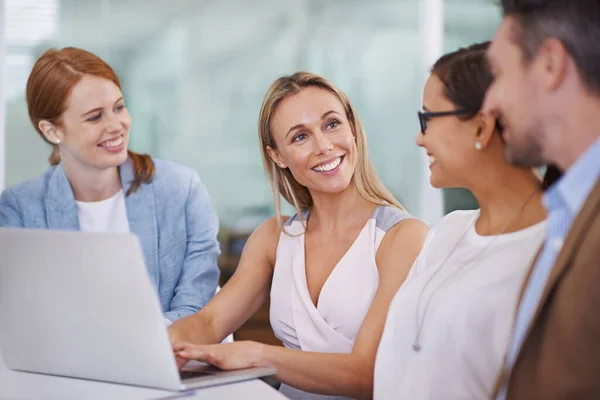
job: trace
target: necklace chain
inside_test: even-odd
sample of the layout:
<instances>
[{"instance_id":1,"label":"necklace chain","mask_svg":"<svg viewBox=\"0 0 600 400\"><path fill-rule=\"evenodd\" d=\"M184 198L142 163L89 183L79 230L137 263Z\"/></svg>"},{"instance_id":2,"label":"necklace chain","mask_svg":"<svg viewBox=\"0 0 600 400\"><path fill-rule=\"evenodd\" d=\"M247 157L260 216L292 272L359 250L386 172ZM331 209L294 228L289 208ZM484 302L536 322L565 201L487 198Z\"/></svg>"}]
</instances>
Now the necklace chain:
<instances>
[{"instance_id":1,"label":"necklace chain","mask_svg":"<svg viewBox=\"0 0 600 400\"><path fill-rule=\"evenodd\" d=\"M422 348L419 342L425 319L430 304L432 300L441 288L452 279L457 277L460 273L469 269L474 260L485 253L498 237L505 233L517 220L527 205L538 192L537 188L528 198L520 208L514 218L510 220L508 224L501 230L499 234L494 236L490 242L478 253L475 254L469 261L443 281L439 286L434 289L424 308L422 317L420 315L421 301L424 293L428 286L433 280L433 279L443 267L459 246L466 235L476 222L478 218L474 218L440 266L428 279L421 290L417 301L415 338L412 347L414 351L418 352Z\"/></svg>"}]
</instances>

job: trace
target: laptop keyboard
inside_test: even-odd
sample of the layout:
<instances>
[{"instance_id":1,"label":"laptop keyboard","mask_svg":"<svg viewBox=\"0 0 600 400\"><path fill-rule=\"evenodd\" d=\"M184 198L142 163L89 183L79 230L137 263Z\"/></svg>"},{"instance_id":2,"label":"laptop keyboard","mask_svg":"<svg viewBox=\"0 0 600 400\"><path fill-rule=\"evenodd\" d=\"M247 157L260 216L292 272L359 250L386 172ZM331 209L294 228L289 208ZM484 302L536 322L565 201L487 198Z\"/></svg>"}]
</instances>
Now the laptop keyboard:
<instances>
[{"instance_id":1,"label":"laptop keyboard","mask_svg":"<svg viewBox=\"0 0 600 400\"><path fill-rule=\"evenodd\" d=\"M179 371L181 380L200 377L213 375L221 371L221 370L213 366L207 365L209 366L196 367L193 369L185 369Z\"/></svg>"}]
</instances>

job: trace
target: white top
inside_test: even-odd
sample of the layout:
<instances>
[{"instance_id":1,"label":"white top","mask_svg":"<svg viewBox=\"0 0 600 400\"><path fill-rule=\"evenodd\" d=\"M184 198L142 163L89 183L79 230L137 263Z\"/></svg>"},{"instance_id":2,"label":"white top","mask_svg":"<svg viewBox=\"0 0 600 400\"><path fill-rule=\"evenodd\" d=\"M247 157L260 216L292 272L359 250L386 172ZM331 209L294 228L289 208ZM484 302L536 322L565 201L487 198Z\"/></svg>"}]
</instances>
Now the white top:
<instances>
[{"instance_id":1,"label":"white top","mask_svg":"<svg viewBox=\"0 0 600 400\"><path fill-rule=\"evenodd\" d=\"M76 201L77 205L80 230L86 232L111 232L126 233L130 232L125 205L125 197L122 189L113 196L105 200L94 202L88 202Z\"/></svg>"},{"instance_id":2,"label":"white top","mask_svg":"<svg viewBox=\"0 0 600 400\"><path fill-rule=\"evenodd\" d=\"M429 232L422 251L412 268L405 282L392 301L376 359L374 393L375 399L486 399L490 397L507 348L519 291L529 267L543 240L546 230L546 220L517 232L495 236L480 236L475 232L474 221L479 217L479 210L473 211L456 211L446 216ZM417 329L417 316L422 326L418 351L413 350ZM463 234L464 238L453 253L448 257Z\"/></svg>"},{"instance_id":3,"label":"white top","mask_svg":"<svg viewBox=\"0 0 600 400\"><path fill-rule=\"evenodd\" d=\"M378 287L379 279L378 269L375 261L377 250L386 232L400 221L412 217L406 212L393 207L381 206L376 209L350 248L335 267L323 286L316 307L311 299L306 280L304 230L298 217L294 216L287 221L284 227L289 234L281 233L276 253L276 260L271 291L271 301L270 318L275 335L289 348L317 352L340 353L350 353L356 337ZM341 397L322 396L301 391L284 384L280 388L282 393L293 399L341 399ZM309 213L304 213L306 219Z\"/></svg>"}]
</instances>

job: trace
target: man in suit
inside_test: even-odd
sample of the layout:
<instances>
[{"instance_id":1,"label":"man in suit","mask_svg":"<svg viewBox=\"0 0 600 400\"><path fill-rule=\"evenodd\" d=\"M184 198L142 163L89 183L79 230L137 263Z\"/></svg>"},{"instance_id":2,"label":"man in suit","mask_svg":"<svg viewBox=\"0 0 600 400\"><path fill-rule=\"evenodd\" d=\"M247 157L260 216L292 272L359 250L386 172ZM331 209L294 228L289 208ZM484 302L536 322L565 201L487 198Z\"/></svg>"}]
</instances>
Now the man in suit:
<instances>
[{"instance_id":1,"label":"man in suit","mask_svg":"<svg viewBox=\"0 0 600 400\"><path fill-rule=\"evenodd\" d=\"M487 94L484 111L495 115L505 127L503 136L507 144L506 157L516 165L534 167L546 164L556 164L564 174L543 196L548 213L548 230L546 239L525 283L516 315L512 339L509 344L504 367L500 375L494 399L600 399L600 75L600 0L501 0L504 16L488 53L495 79Z\"/></svg>"}]
</instances>

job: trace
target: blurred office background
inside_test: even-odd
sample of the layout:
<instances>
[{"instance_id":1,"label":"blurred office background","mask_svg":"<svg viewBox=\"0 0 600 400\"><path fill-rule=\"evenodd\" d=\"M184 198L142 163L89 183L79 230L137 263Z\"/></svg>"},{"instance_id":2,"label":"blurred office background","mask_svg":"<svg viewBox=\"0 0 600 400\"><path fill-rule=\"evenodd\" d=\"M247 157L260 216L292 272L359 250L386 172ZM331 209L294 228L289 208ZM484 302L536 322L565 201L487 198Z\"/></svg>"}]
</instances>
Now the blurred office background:
<instances>
[{"instance_id":1,"label":"blurred office background","mask_svg":"<svg viewBox=\"0 0 600 400\"><path fill-rule=\"evenodd\" d=\"M235 224L249 213L272 212L271 197L262 169L256 129L258 112L263 96L271 82L280 75L300 70L308 70L324 75L348 93L366 126L371 157L384 182L412 213L421 214L421 188L427 182L425 170L420 167L421 150L413 142L418 129L416 110L420 107L422 84L426 77L421 58L420 21L424 21L419 0L180 0L4 0L5 40L5 187L35 176L46 168L49 148L37 135L29 123L24 96L26 79L35 60L48 47L79 46L98 54L114 67L121 79L127 104L132 117L131 146L134 150L181 162L197 170L208 187L223 224ZM493 0L447 0L443 3L444 51L492 37L500 16Z\"/></svg>"},{"instance_id":2,"label":"blurred office background","mask_svg":"<svg viewBox=\"0 0 600 400\"><path fill-rule=\"evenodd\" d=\"M256 128L258 111L267 88L278 76L306 69L330 79L350 96L367 130L370 155L383 181L411 212L429 222L453 209L476 206L468 193L457 191L438 192L430 188L422 151L414 142L418 129L416 111L420 108L422 88L432 57L473 42L491 39L501 15L493 0L67 0L1 0L3 21L2 93L4 104L4 147L1 140L0 189L40 174L46 167L50 148L37 135L28 120L24 93L27 77L36 58L49 47L80 46L103 57L118 72L133 122L130 145L133 150L180 162L195 169L207 186L222 223L223 270L234 269L236 257L244 243L244 234L273 213L272 199L262 168Z\"/></svg>"}]
</instances>

